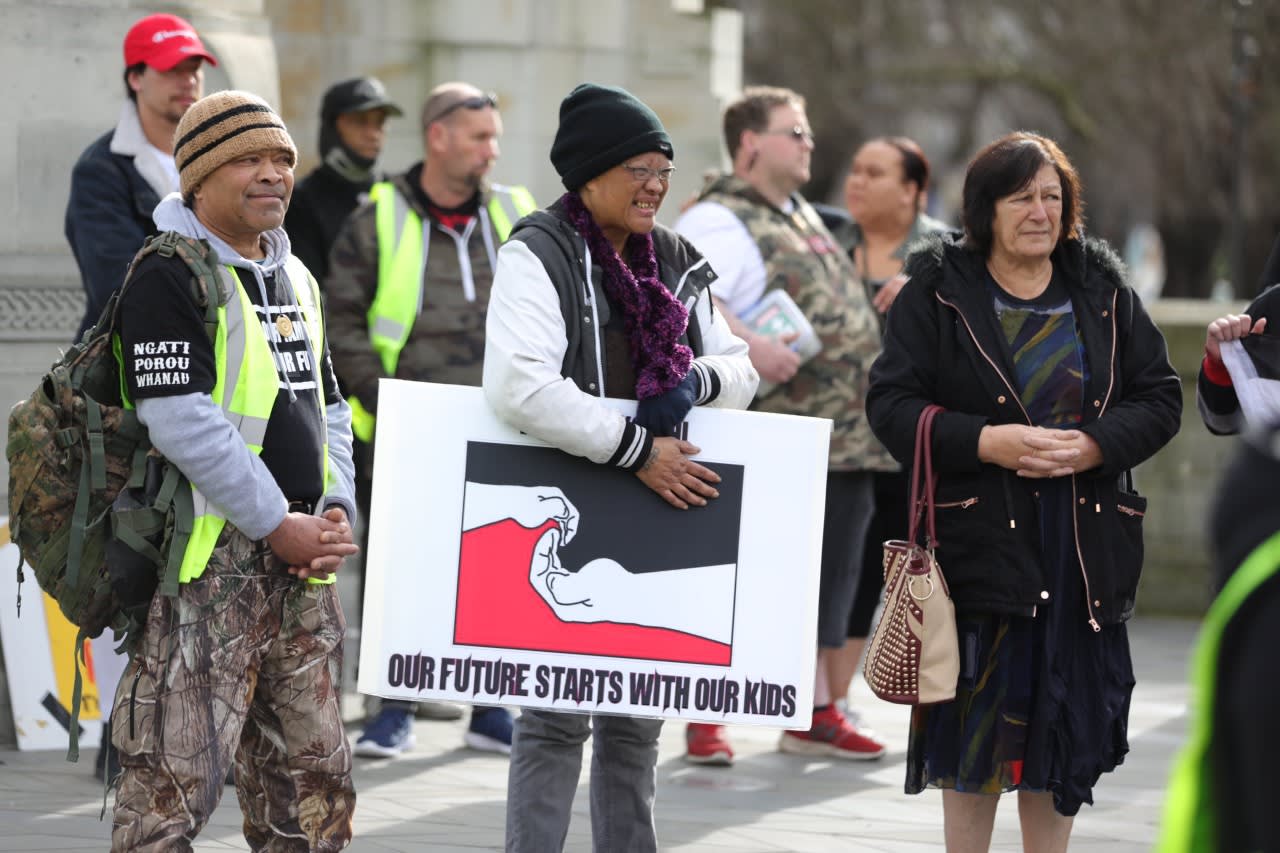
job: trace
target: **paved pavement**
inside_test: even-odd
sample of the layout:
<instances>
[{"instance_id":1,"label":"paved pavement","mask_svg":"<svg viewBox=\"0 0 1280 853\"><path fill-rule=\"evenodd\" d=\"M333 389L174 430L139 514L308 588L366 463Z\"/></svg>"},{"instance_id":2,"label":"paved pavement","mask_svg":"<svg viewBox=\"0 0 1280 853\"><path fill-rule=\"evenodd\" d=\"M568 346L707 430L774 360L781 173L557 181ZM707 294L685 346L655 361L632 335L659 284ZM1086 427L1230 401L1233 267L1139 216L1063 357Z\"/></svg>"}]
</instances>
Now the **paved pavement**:
<instances>
[{"instance_id":1,"label":"paved pavement","mask_svg":"<svg viewBox=\"0 0 1280 853\"><path fill-rule=\"evenodd\" d=\"M767 851L879 851L901 853L942 849L940 794L933 792L910 798L902 793L907 710L876 701L859 682L853 698L869 724L888 738L890 753L873 763L805 759L775 752L775 731L737 727L731 732L740 757L732 769L695 768L682 762L682 726L668 725L662 739L659 767L658 820L662 849L684 853L760 853ZM507 760L503 757L476 753L462 748L463 723L418 722L418 745L415 751L390 761L356 760L357 799L353 851L466 851L500 849L503 833ZM1084 808L1076 822L1071 851L1147 851L1154 840L1170 759L1185 730L1186 660L1197 627L1193 622L1137 620L1131 626L1138 683L1130 720L1131 752L1125 764L1094 789L1098 806ZM110 822L98 822L103 789L89 777L92 749L80 765L65 764L59 752L23 753L0 751L0 851L100 851L106 849ZM197 851L248 850L240 834L240 811L229 792L195 846ZM993 850L1020 851L1016 810L1010 797L998 814ZM585 777L576 800L567 850L590 850ZM354 718L361 703L353 695L348 705Z\"/></svg>"}]
</instances>

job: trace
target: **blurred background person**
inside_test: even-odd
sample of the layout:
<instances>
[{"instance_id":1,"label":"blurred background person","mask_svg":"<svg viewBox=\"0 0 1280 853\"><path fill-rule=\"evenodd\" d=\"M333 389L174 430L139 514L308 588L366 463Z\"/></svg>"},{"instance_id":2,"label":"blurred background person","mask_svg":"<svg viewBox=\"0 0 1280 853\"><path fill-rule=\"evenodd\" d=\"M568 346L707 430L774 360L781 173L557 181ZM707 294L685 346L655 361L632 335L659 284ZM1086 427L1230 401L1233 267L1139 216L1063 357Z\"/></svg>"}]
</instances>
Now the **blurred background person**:
<instances>
[{"instance_id":1,"label":"blurred background person","mask_svg":"<svg viewBox=\"0 0 1280 853\"><path fill-rule=\"evenodd\" d=\"M1220 435L1236 434L1245 426L1240 401L1231 375L1223 362L1221 347L1224 343L1240 340L1259 377L1280 381L1280 348L1273 342L1277 339L1265 335L1268 325L1280 312L1280 237L1272 250L1260 283L1260 292L1242 314L1226 314L1210 322L1207 326L1203 358L1197 381L1197 406L1203 421L1210 432Z\"/></svg>"},{"instance_id":2,"label":"blurred background person","mask_svg":"<svg viewBox=\"0 0 1280 853\"><path fill-rule=\"evenodd\" d=\"M1075 816L1102 773L1115 769L1128 751L1127 726L1134 676L1125 622L1131 616L1142 566L1142 522L1147 500L1133 491L1130 469L1152 456L1178 432L1182 388L1161 334L1125 281L1122 263L1105 242L1083 238L1081 184L1073 166L1053 140L1020 131L984 146L968 167L963 189L963 236L940 233L917 245L905 266L908 281L889 312L883 353L873 368L868 413L876 433L904 464L913 457L912 438L920 411L931 402L942 406L931 439L938 475L937 556L956 606L961 661L955 700L913 708L908 744L906 792L942 787L946 846L950 852L988 850L1000 793L1017 790L1024 850L1065 851Z\"/></svg>"},{"instance_id":3,"label":"blurred background person","mask_svg":"<svg viewBox=\"0 0 1280 853\"><path fill-rule=\"evenodd\" d=\"M886 745L853 725L836 705L831 690L836 653L847 643L849 617L862 566L866 531L873 509L871 472L897 470L897 464L872 434L863 408L870 366L880 351L880 335L874 311L852 265L799 189L809 180L814 143L803 97L790 89L752 86L726 108L723 118L724 140L732 161L732 174L714 176L674 226L704 254L720 276L710 285L715 301L732 331L747 342L752 363L763 381L774 385L752 403L751 410L830 418L833 422L826 481L826 507L820 573L817 665L811 728L783 732L778 745L783 752L863 760L878 759ZM741 317L770 292L779 290L791 301L813 328L822 348L805 362L792 346L796 339L755 333ZM686 728L686 761L707 765L730 765L735 754L722 726L695 722Z\"/></svg>"},{"instance_id":4,"label":"blurred background person","mask_svg":"<svg viewBox=\"0 0 1280 853\"><path fill-rule=\"evenodd\" d=\"M1275 485L1280 476L1280 429L1274 425L1249 428L1234 450L1216 492L1209 529L1218 595L1204 618L1193 659L1191 713L1187 740L1173 768L1165 805L1160 853L1250 853L1280 850L1280 783L1273 771L1280 756L1280 731L1274 723L1280 713L1280 680L1275 679L1275 650L1280 643L1280 508Z\"/></svg>"},{"instance_id":5,"label":"blurred background person","mask_svg":"<svg viewBox=\"0 0 1280 853\"><path fill-rule=\"evenodd\" d=\"M920 145L907 137L877 137L863 144L854 154L843 188L847 217L831 231L851 258L879 313L885 314L905 281L901 273L908 246L923 235L948 229L948 225L927 215L930 163Z\"/></svg>"},{"instance_id":6,"label":"blurred background person","mask_svg":"<svg viewBox=\"0 0 1280 853\"><path fill-rule=\"evenodd\" d=\"M157 14L141 18L126 33L123 45L125 99L116 126L91 144L82 154L72 170L70 193L65 216L65 234L77 262L86 299L85 312L75 337L77 341L96 323L112 293L122 283L129 264L148 236L157 232L152 213L162 197L179 190L179 175L173 154L174 132L185 111L203 95L203 63L218 64L189 23L173 15ZM95 679L101 707L109 710L117 682L127 661L123 655L100 653L95 658ZM110 720L104 718L101 745L94 767L95 778L116 777L120 768L110 744Z\"/></svg>"},{"instance_id":7,"label":"blurred background person","mask_svg":"<svg viewBox=\"0 0 1280 853\"><path fill-rule=\"evenodd\" d=\"M161 198L178 189L178 173L173 154L174 132L185 111L203 95L203 63L218 64L189 23L175 15L158 14L139 19L126 34L123 47L125 100L117 124L85 150L73 168L64 230L80 271L87 299L86 311L75 340L96 322L112 292L121 284L130 261L147 237L157 232L151 214Z\"/></svg>"},{"instance_id":8,"label":"blurred background person","mask_svg":"<svg viewBox=\"0 0 1280 853\"><path fill-rule=\"evenodd\" d=\"M906 280L901 272L909 244L927 234L947 230L948 226L926 214L931 164L918 144L909 138L899 136L874 138L856 149L844 185L845 211L840 211L831 233L849 257L881 321ZM874 511L865 539L862 566L848 625L848 641L832 655L831 696L856 726L861 717L848 707L848 696L870 632L883 586L883 542L889 539L905 539L907 534L908 490L906 473L899 471L873 471Z\"/></svg>"},{"instance_id":9,"label":"blurred background person","mask_svg":"<svg viewBox=\"0 0 1280 853\"><path fill-rule=\"evenodd\" d=\"M495 97L466 82L447 82L432 89L420 113L425 158L405 172L373 185L369 200L347 218L333 244L325 284L330 343L335 370L352 406L357 460L357 492L366 516L371 495L378 383L382 377L478 386L482 379L485 321L498 247L510 233L512 223L536 206L525 187L491 184L487 178L499 156L502 122ZM354 753L366 757L393 757L416 743L412 728L415 703L385 699L356 741ZM473 749L510 753L513 719L504 707L474 707L463 742ZM460 717L456 706L441 702L420 702L416 710L436 720Z\"/></svg>"},{"instance_id":10,"label":"blurred background person","mask_svg":"<svg viewBox=\"0 0 1280 853\"><path fill-rule=\"evenodd\" d=\"M404 112L390 98L381 80L372 76L352 78L336 83L325 92L321 102L319 145L321 163L297 184L284 224L296 256L301 259L323 287L327 276L329 252L344 220L367 196L378 175L376 165L385 141L387 117L400 117Z\"/></svg>"}]
</instances>

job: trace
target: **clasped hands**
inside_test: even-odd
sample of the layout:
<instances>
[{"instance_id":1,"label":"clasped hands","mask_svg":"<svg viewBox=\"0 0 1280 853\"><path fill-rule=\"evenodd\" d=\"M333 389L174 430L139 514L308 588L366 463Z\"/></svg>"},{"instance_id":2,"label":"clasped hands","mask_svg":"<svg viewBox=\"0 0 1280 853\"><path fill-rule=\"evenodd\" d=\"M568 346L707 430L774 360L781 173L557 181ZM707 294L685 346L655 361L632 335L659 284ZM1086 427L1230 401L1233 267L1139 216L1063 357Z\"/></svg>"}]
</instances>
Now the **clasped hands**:
<instances>
[{"instance_id":1,"label":"clasped hands","mask_svg":"<svg viewBox=\"0 0 1280 853\"><path fill-rule=\"evenodd\" d=\"M359 552L359 548L354 544L351 526L343 509L337 506L328 508L320 517L291 511L276 529L265 538L273 553L287 565L289 573L301 579L325 580L339 569L342 560Z\"/></svg>"},{"instance_id":2,"label":"clasped hands","mask_svg":"<svg viewBox=\"0 0 1280 853\"><path fill-rule=\"evenodd\" d=\"M1093 438L1080 430L1051 429L1015 424L985 426L979 435L978 453L981 460L1016 472L1018 476L1029 478L1049 478L1066 476L1092 469L1102 464L1103 460L1101 449Z\"/></svg>"}]
</instances>

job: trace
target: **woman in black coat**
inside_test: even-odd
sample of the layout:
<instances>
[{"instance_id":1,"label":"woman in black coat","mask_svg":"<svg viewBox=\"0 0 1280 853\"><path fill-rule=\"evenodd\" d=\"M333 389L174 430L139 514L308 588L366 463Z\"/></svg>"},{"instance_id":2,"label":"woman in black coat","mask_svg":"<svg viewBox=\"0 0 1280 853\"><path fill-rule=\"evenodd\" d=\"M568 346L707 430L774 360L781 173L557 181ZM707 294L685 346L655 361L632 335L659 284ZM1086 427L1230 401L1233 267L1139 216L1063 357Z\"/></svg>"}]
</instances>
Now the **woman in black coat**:
<instances>
[{"instance_id":1,"label":"woman in black coat","mask_svg":"<svg viewBox=\"0 0 1280 853\"><path fill-rule=\"evenodd\" d=\"M942 405L931 440L938 473L938 557L957 608L961 664L956 700L913 709L906 791L942 787L947 846L951 852L988 849L999 793L1016 790L1026 850L1065 850L1073 818L1099 777L1123 761L1133 674L1124 622L1131 614L1142 561L1141 524L1147 501L1133 491L1129 470L1154 454L1177 433L1181 411L1181 384L1168 359L1164 339L1124 280L1122 265L1104 242L1083 238L1079 176L1053 140L1016 132L991 143L969 165L963 193L964 236L937 235L912 254L906 266L909 282L889 313L883 354L873 366L867 412L876 435L904 465L910 463L916 419L928 403Z\"/></svg>"}]
</instances>

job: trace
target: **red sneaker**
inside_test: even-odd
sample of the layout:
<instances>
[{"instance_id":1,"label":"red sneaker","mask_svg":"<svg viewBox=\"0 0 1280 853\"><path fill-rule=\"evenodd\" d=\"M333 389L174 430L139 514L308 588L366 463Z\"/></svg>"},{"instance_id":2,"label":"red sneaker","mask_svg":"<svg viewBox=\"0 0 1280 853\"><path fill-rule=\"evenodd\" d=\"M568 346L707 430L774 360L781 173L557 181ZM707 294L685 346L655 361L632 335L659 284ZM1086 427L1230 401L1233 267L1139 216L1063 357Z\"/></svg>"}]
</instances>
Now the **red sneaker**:
<instances>
[{"instance_id":1,"label":"red sneaker","mask_svg":"<svg viewBox=\"0 0 1280 853\"><path fill-rule=\"evenodd\" d=\"M691 763L714 766L731 766L735 754L724 733L724 726L720 725L700 723L689 723L686 729L686 747L685 760Z\"/></svg>"},{"instance_id":2,"label":"red sneaker","mask_svg":"<svg viewBox=\"0 0 1280 853\"><path fill-rule=\"evenodd\" d=\"M814 756L827 756L856 760L869 760L881 758L885 751L885 744L859 732L834 704L821 711L814 711L811 728L807 731L791 730L784 732L780 738L779 749L785 753Z\"/></svg>"}]
</instances>

